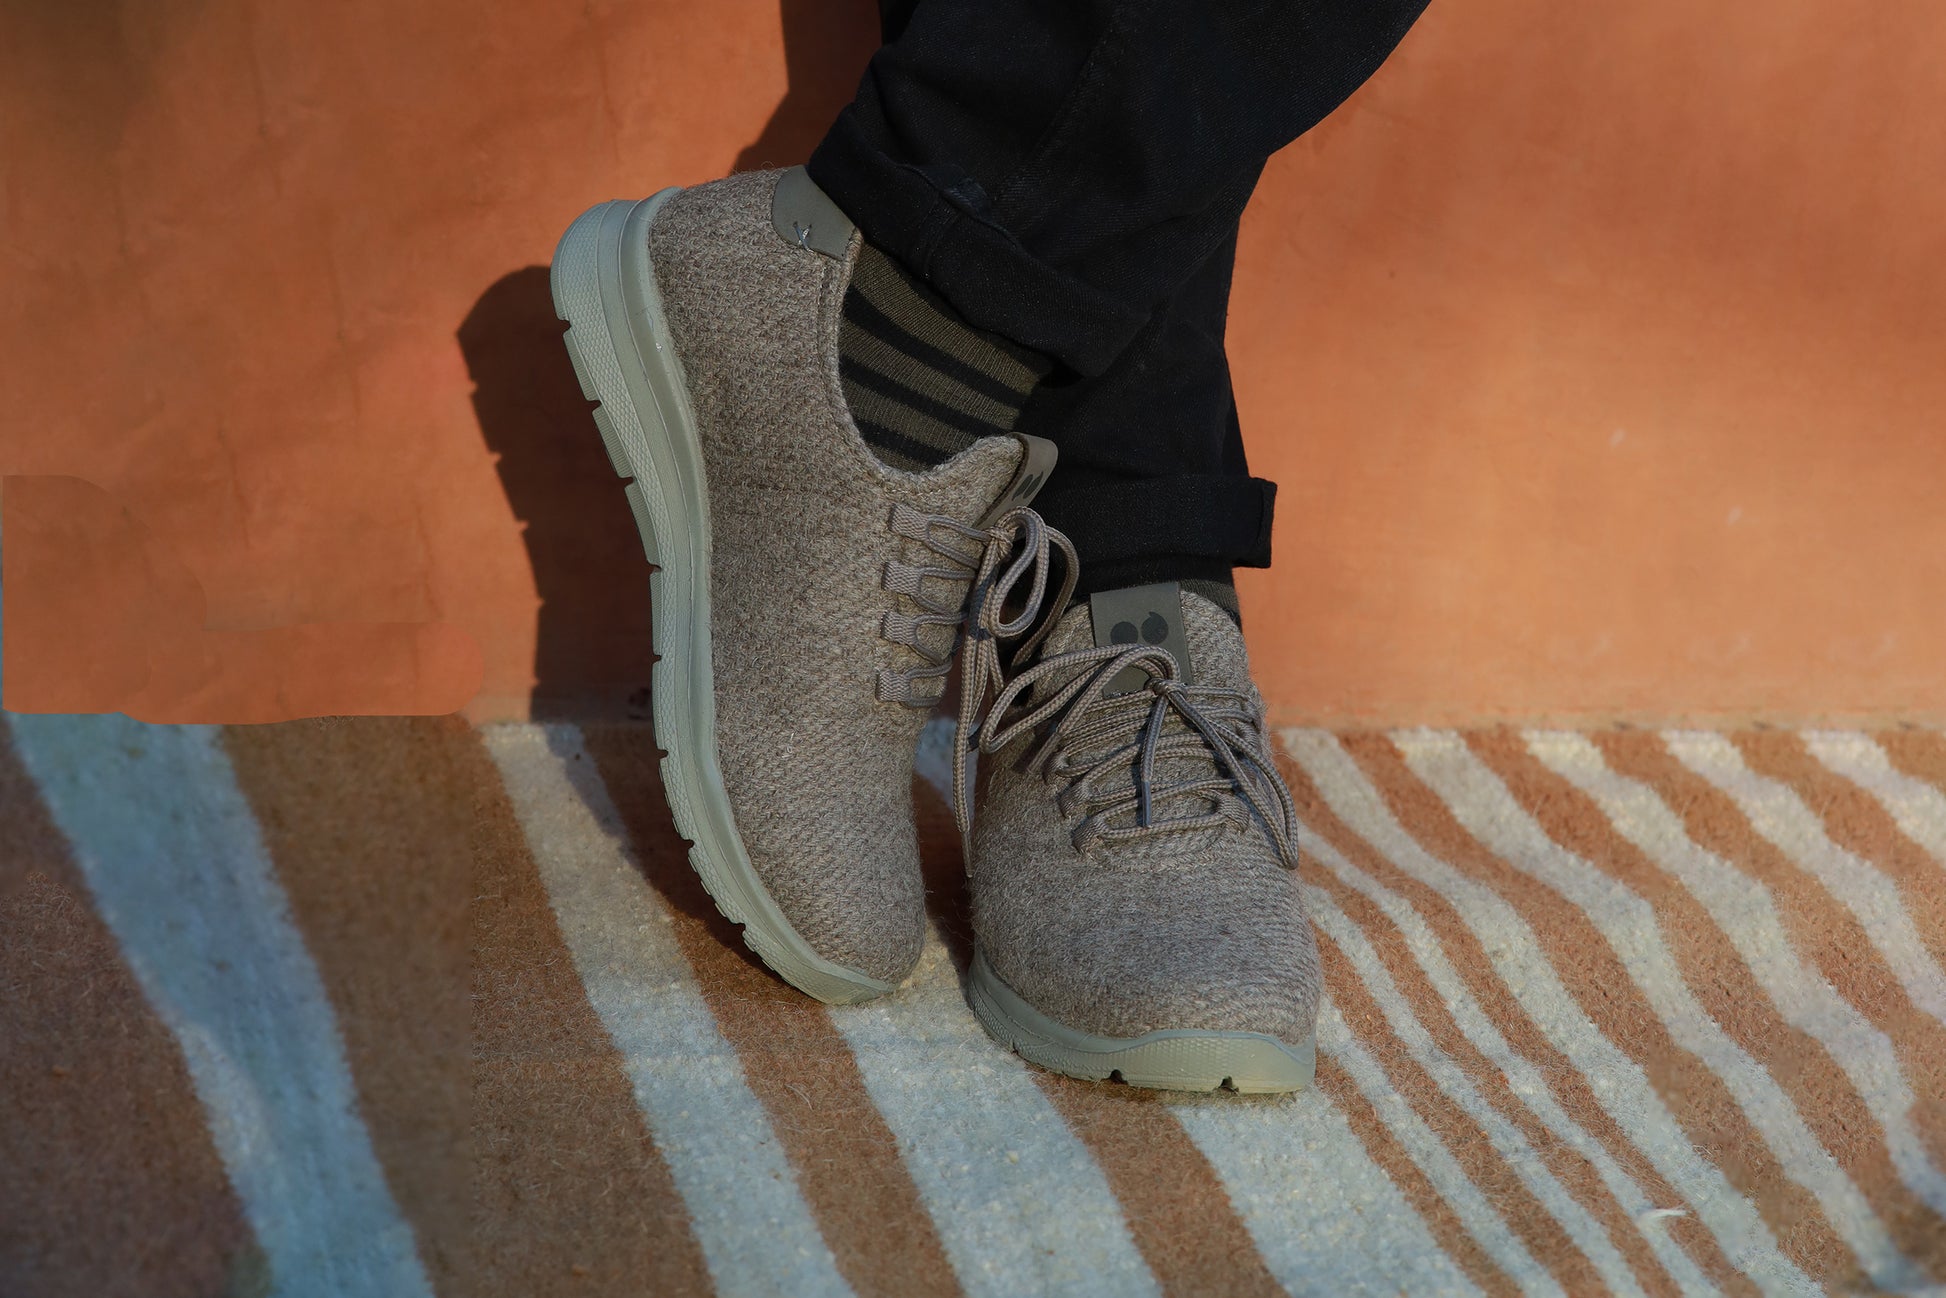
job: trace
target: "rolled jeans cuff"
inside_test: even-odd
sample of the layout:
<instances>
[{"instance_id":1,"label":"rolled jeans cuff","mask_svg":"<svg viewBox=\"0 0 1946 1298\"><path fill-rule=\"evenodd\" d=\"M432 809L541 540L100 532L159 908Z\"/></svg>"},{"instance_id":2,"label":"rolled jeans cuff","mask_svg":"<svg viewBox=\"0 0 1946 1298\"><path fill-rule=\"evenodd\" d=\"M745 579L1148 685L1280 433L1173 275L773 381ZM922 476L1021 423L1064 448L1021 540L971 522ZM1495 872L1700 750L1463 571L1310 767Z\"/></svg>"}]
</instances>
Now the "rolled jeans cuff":
<instances>
[{"instance_id":1,"label":"rolled jeans cuff","mask_svg":"<svg viewBox=\"0 0 1946 1298\"><path fill-rule=\"evenodd\" d=\"M1114 482L1061 484L1057 468L1054 482L1034 500L1035 507L1049 523L1073 540L1085 575L1091 565L1126 564L1143 560L1178 557L1237 567L1269 567L1276 484L1264 479L1233 476L1198 475Z\"/></svg>"}]
</instances>

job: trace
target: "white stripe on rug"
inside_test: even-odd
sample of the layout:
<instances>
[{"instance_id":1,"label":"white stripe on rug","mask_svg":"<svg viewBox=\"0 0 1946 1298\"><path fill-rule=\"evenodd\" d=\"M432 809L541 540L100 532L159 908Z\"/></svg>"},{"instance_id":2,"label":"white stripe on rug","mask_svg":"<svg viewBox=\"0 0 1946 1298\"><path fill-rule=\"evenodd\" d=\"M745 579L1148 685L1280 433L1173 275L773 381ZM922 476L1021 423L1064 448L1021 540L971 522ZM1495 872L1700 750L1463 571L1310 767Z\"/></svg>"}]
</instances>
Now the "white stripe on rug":
<instances>
[{"instance_id":1,"label":"white stripe on rug","mask_svg":"<svg viewBox=\"0 0 1946 1298\"><path fill-rule=\"evenodd\" d=\"M692 1228L718 1290L728 1294L836 1295L849 1293L761 1103L750 1090L735 1050L722 1036L669 926L663 901L646 882L628 847L626 833L577 731L570 726L496 725L483 730L592 1007L614 1042L646 1122L690 1215Z\"/></svg>"},{"instance_id":2,"label":"white stripe on rug","mask_svg":"<svg viewBox=\"0 0 1946 1298\"><path fill-rule=\"evenodd\" d=\"M1820 820L1788 786L1750 770L1733 743L1718 733L1670 730L1662 739L1678 760L1731 797L1755 830L1821 882L1829 894L1857 917L1871 943L1918 1009L1946 1023L1946 978L1928 952L1899 896L1896 883L1880 870L1830 840Z\"/></svg>"},{"instance_id":3,"label":"white stripe on rug","mask_svg":"<svg viewBox=\"0 0 1946 1298\"><path fill-rule=\"evenodd\" d=\"M1327 992L1317 1022L1318 1050L1337 1061L1399 1145L1433 1185L1462 1226L1525 1295L1562 1295L1557 1280L1531 1255L1496 1208L1466 1174L1452 1153L1391 1083L1380 1064L1350 1030Z\"/></svg>"},{"instance_id":4,"label":"white stripe on rug","mask_svg":"<svg viewBox=\"0 0 1946 1298\"><path fill-rule=\"evenodd\" d=\"M1307 832L1302 850L1347 885L1371 899L1400 930L1411 952L1463 1035L1503 1074L1509 1092L1563 1144L1588 1160L1613 1198L1683 1293L1709 1289L1709 1279L1667 1231L1655 1225L1676 1205L1655 1203L1616 1160L1610 1151L1562 1109L1543 1070L1511 1046L1452 965L1430 926L1411 904L1357 868L1322 836Z\"/></svg>"},{"instance_id":5,"label":"white stripe on rug","mask_svg":"<svg viewBox=\"0 0 1946 1298\"><path fill-rule=\"evenodd\" d=\"M1306 888L1305 905L1314 922L1339 948L1411 1058L1423 1068L1438 1087L1484 1135L1490 1147L1529 1190L1544 1211L1560 1225L1573 1245L1588 1259L1611 1291L1626 1294L1642 1293L1639 1283L1601 1224L1558 1181L1523 1134L1480 1095L1458 1064L1434 1042L1363 932L1321 888Z\"/></svg>"},{"instance_id":6,"label":"white stripe on rug","mask_svg":"<svg viewBox=\"0 0 1946 1298\"><path fill-rule=\"evenodd\" d=\"M1701 1156L1640 1067L1600 1031L1569 992L1525 919L1492 889L1431 855L1395 818L1380 793L1328 731L1290 729L1282 734L1288 751L1305 770L1335 815L1397 869L1441 895L1492 957L1496 973L1526 1014L1585 1078L1605 1112L1693 1210L1733 1264L1761 1286L1803 1294L1819 1294L1820 1287L1779 1250L1776 1239L1753 1205L1730 1184L1722 1170Z\"/></svg>"},{"instance_id":7,"label":"white stripe on rug","mask_svg":"<svg viewBox=\"0 0 1946 1298\"><path fill-rule=\"evenodd\" d=\"M1946 793L1896 768L1881 745L1867 735L1851 731L1805 731L1799 733L1811 754L1829 769L1863 788L1884 807L1900 830L1942 865L1946 867Z\"/></svg>"},{"instance_id":8,"label":"white stripe on rug","mask_svg":"<svg viewBox=\"0 0 1946 1298\"><path fill-rule=\"evenodd\" d=\"M1783 1171L1815 1198L1834 1229L1856 1254L1877 1284L1904 1287L1918 1284L1922 1275L1902 1253L1863 1195L1810 1130L1798 1109L1764 1069L1725 1033L1693 996L1667 947L1651 905L1621 882L1555 842L1513 797L1499 777L1453 732L1414 730L1393 736L1412 771L1442 798L1465 829L1510 866L1577 905L1602 934L1678 1045L1692 1053L1716 1074L1776 1156Z\"/></svg>"},{"instance_id":9,"label":"white stripe on rug","mask_svg":"<svg viewBox=\"0 0 1946 1298\"><path fill-rule=\"evenodd\" d=\"M1911 1117L1916 1098L1890 1039L1797 956L1768 889L1759 881L1694 843L1683 825L1653 789L1610 770L1600 750L1583 735L1565 732L1528 732L1524 738L1535 757L1593 798L1617 830L1700 901L1789 1024L1819 1041L1851 1081L1879 1126L1893 1164L1906 1188L1935 1211L1946 1216L1946 1174L1931 1165Z\"/></svg>"},{"instance_id":10,"label":"white stripe on rug","mask_svg":"<svg viewBox=\"0 0 1946 1298\"><path fill-rule=\"evenodd\" d=\"M1436 1240L1408 1199L1371 1157L1347 1120L1319 1088L1285 1098L1239 1102L1237 1096L1171 1097L1167 1101L1188 1135L1215 1171L1274 1279L1292 1294L1373 1295L1478 1293L1476 1285Z\"/></svg>"},{"instance_id":11,"label":"white stripe on rug","mask_svg":"<svg viewBox=\"0 0 1946 1298\"><path fill-rule=\"evenodd\" d=\"M953 962L937 935L930 932L918 968L896 994L869 1003L828 1010L854 1054L872 1101L891 1129L960 1283L972 1298L1038 1293L1089 1295L1156 1294L1160 1291L1129 1230L1120 1204L1086 1145L1075 1136L1016 1056L989 1038L967 1007Z\"/></svg>"},{"instance_id":12,"label":"white stripe on rug","mask_svg":"<svg viewBox=\"0 0 1946 1298\"><path fill-rule=\"evenodd\" d=\"M365 1126L333 1010L216 732L206 727L149 726L122 716L16 716L10 720L17 749L68 841L99 912L148 998L180 1044L217 1148L268 1263L274 1293L289 1298L376 1298L431 1294L411 1233L392 1196Z\"/></svg>"}]
</instances>

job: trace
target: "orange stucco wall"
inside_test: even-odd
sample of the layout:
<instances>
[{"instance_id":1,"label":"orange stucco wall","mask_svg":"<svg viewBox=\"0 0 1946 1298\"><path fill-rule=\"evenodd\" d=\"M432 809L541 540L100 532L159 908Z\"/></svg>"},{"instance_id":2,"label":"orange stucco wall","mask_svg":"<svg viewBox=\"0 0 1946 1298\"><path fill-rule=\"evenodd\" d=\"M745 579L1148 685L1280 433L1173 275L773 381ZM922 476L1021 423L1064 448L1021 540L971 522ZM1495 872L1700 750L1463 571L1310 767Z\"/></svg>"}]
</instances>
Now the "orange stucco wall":
<instances>
[{"instance_id":1,"label":"orange stucco wall","mask_svg":"<svg viewBox=\"0 0 1946 1298\"><path fill-rule=\"evenodd\" d=\"M1493 719L1946 718L1946 11L1928 0L1560 5L1538 0L1437 0L1395 58L1342 112L1275 160L1247 217L1230 344L1255 467L1282 482L1277 568L1245 580L1246 617L1263 684L1282 720L1385 724ZM88 2L0 10L0 523L7 707L25 710L124 710L156 720L243 720L335 712L466 710L481 718L625 701L646 676L641 558L552 336L543 272L555 236L588 202L802 157L857 76L875 32L870 4L783 0L349 3Z\"/></svg>"}]
</instances>

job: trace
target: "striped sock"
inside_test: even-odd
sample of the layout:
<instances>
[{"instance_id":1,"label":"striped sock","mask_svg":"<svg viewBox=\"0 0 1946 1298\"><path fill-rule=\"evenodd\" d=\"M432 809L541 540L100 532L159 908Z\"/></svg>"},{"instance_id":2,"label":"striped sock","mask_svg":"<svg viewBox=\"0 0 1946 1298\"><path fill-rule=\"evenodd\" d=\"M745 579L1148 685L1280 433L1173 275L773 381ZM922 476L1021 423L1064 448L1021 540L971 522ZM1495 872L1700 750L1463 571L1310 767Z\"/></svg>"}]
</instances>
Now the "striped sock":
<instances>
[{"instance_id":1,"label":"striped sock","mask_svg":"<svg viewBox=\"0 0 1946 1298\"><path fill-rule=\"evenodd\" d=\"M1052 367L1045 357L966 324L950 307L870 244L862 244L844 302L840 342L840 374L844 394L858 429L879 459L897 469L922 470L945 462L980 438L1010 432L1033 389Z\"/></svg>"}]
</instances>

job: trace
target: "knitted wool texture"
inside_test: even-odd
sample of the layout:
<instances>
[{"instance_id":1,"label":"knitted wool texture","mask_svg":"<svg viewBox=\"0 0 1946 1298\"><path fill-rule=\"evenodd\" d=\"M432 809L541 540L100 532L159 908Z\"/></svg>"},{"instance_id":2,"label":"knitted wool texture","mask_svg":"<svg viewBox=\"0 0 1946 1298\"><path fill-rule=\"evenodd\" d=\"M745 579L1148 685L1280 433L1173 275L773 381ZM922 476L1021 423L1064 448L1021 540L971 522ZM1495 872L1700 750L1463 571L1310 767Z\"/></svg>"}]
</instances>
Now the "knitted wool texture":
<instances>
[{"instance_id":1,"label":"knitted wool texture","mask_svg":"<svg viewBox=\"0 0 1946 1298\"><path fill-rule=\"evenodd\" d=\"M847 280L859 246L856 236L843 263L781 241L771 225L770 207L779 172L741 174L676 195L659 213L648 238L666 316L684 371L704 453L712 532L712 649L719 762L742 842L771 895L800 935L826 958L886 981L899 981L918 958L924 934L923 891L911 793L915 746L928 710L875 697L879 669L911 670L923 660L880 635L886 612L918 610L882 585L887 561L926 562L929 551L891 534L894 501L971 525L1009 483L1021 452L1013 438L987 438L939 468L911 473L885 466L866 447L848 411L840 385L837 341Z\"/></svg>"},{"instance_id":2,"label":"knitted wool texture","mask_svg":"<svg viewBox=\"0 0 1946 1298\"><path fill-rule=\"evenodd\" d=\"M1030 734L985 759L969 870L976 939L1002 980L1037 1008L1075 1030L1121 1039L1160 1029L1264 1032L1294 1044L1312 1032L1322 982L1315 939L1302 904L1296 872L1282 865L1267 834L1258 824L1152 835L1122 843L1094 842L1082 853L1070 841L1084 811L1064 816L1054 800L1063 783L1022 762L1037 740ZM1199 683L1241 689L1261 711L1239 628L1214 603L1184 591L1185 632ZM1068 610L1049 640L1049 655L1093 644L1086 603ZM1183 779L1207 760L1163 762L1159 782ZM1182 806L1167 806L1160 814L1183 814Z\"/></svg>"}]
</instances>

